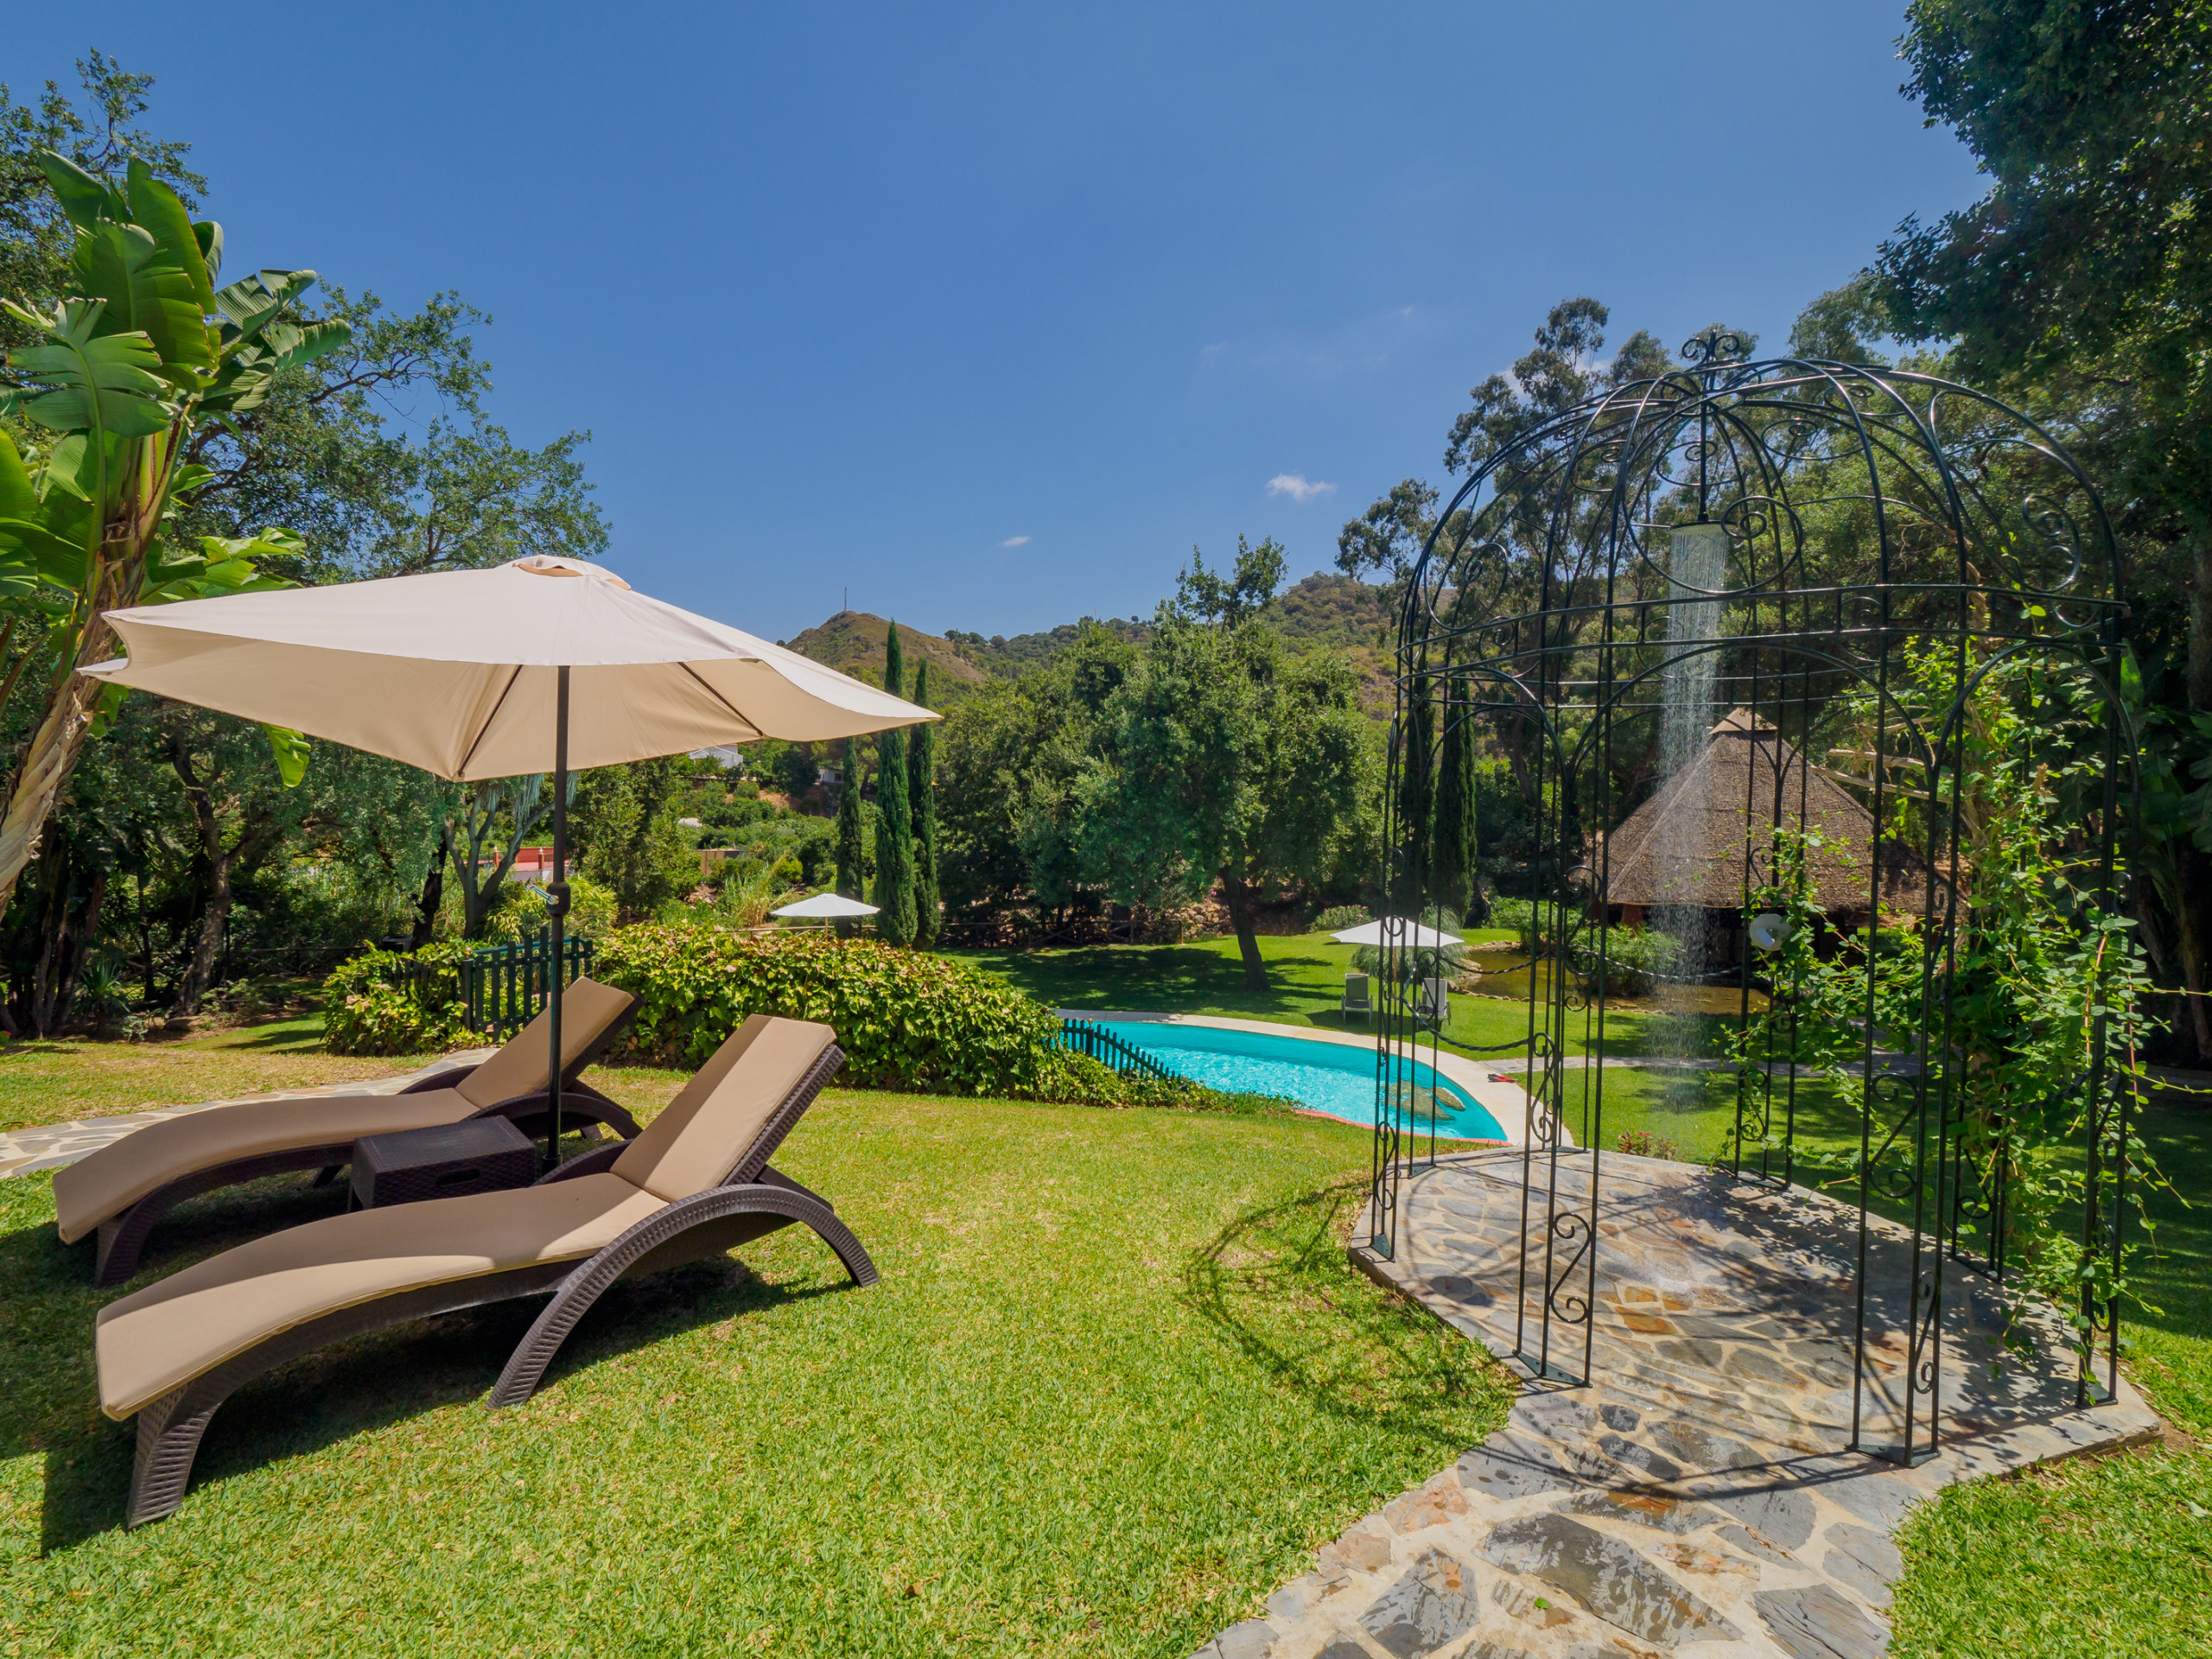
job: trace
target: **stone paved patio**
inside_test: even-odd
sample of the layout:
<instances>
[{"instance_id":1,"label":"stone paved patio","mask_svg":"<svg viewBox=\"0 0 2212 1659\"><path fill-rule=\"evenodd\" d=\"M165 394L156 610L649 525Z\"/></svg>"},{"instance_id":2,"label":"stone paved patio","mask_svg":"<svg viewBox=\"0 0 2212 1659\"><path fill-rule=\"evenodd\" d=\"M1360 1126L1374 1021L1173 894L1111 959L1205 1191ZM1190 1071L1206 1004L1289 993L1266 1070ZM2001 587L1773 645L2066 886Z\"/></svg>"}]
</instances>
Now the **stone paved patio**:
<instances>
[{"instance_id":1,"label":"stone paved patio","mask_svg":"<svg viewBox=\"0 0 2212 1659\"><path fill-rule=\"evenodd\" d=\"M261 1094L147 1109L137 1113L79 1119L0 1134L0 1179L65 1166L151 1122L232 1104L280 1096ZM455 1052L414 1071L390 1077L282 1091L283 1096L319 1098L340 1095L395 1094L418 1079L479 1062L494 1051L487 1048Z\"/></svg>"},{"instance_id":2,"label":"stone paved patio","mask_svg":"<svg viewBox=\"0 0 2212 1659\"><path fill-rule=\"evenodd\" d=\"M1608 1154L1601 1212L1592 1387L1524 1380L1506 1427L1320 1550L1313 1570L1275 1592L1264 1617L1221 1633L1200 1659L1647 1659L1656 1654L1687 1659L1874 1659L1887 1649L1890 1588L1903 1567L1891 1534L1909 1510L1950 1482L2157 1438L2159 1421L2125 1384L2116 1402L2082 1410L2055 1313L2032 1324L2027 1366L1992 1367L1999 1308L1982 1280L1956 1268L1948 1274L1942 1380L1947 1440L1942 1456L1910 1469L1850 1449L1855 1209L1799 1189L1779 1194L1699 1166ZM1513 1363L1522 1154L1510 1149L1446 1158L1408 1176L1396 1260L1355 1246L1358 1264ZM1908 1241L1885 1225L1872 1239L1870 1280L1901 1287L1868 1298L1872 1360L1862 1401L1862 1444L1896 1443L1905 1389L1900 1313ZM1561 1198L1587 1203L1584 1159L1562 1160ZM1580 1330L1561 1357L1580 1370Z\"/></svg>"}]
</instances>

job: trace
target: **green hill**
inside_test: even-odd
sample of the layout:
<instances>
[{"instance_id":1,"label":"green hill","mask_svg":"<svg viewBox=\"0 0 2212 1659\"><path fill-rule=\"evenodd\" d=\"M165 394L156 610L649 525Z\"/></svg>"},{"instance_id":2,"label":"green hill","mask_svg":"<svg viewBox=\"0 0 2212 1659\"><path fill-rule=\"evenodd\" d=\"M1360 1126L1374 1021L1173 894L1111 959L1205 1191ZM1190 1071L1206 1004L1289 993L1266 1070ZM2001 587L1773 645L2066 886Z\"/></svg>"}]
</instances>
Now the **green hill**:
<instances>
[{"instance_id":1,"label":"green hill","mask_svg":"<svg viewBox=\"0 0 2212 1659\"><path fill-rule=\"evenodd\" d=\"M856 675L872 685L882 685L889 620L869 613L842 611L784 643L789 648L822 664ZM949 640L902 624L900 634L911 693L913 669L925 658L931 664L931 702L947 708L992 676L963 656Z\"/></svg>"},{"instance_id":2,"label":"green hill","mask_svg":"<svg viewBox=\"0 0 2212 1659\"><path fill-rule=\"evenodd\" d=\"M1387 691L1379 690L1395 619L1386 605L1384 589L1338 573L1316 572L1281 592L1263 614L1294 647L1343 649L1355 658L1368 685L1366 702L1388 704ZM901 625L901 635L909 669L924 656L931 663L932 702L947 708L990 677L1014 678L1044 667L1077 639L1081 624L1071 623L1027 634L988 636L951 628L941 638ZM784 643L810 658L881 684L888 622L870 613L843 611ZM1140 643L1152 632L1151 624L1138 619L1084 619L1124 639Z\"/></svg>"}]
</instances>

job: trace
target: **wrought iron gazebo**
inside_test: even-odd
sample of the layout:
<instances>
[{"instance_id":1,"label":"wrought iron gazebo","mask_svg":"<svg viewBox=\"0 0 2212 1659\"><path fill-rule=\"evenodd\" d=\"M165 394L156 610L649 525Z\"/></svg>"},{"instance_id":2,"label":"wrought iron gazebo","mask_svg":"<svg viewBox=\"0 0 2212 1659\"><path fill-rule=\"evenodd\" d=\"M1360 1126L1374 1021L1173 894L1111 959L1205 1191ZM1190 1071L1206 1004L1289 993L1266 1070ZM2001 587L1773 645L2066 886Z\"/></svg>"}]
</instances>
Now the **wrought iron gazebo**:
<instances>
[{"instance_id":1,"label":"wrought iron gazebo","mask_svg":"<svg viewBox=\"0 0 2212 1659\"><path fill-rule=\"evenodd\" d=\"M2081 1067L2036 1101L1989 1101L1957 1020L1979 899L1992 903L1977 837L1987 831L1989 711L2010 709L2049 753L2007 759L2048 813L2063 905L2083 925L2124 914L2135 747L2119 695L2125 620L2112 531L2091 481L2046 430L1988 396L1923 372L1829 360L1751 360L1740 339L1713 330L1682 347L1683 368L1614 389L1535 424L1483 459L1441 513L1402 593L1383 878L1390 912L1418 918L1434 903L1425 804L1452 728L1510 764L1523 806L1517 841L1486 861L1498 892L1532 901L1522 1035L1492 1052L1526 1077L1517 1351L1532 1371L1572 1382L1590 1381L1610 1058L1651 1054L1655 1000L1624 997L1625 932L1663 932L1637 960L1661 980L1655 1004L1717 1016L1670 1026L1722 1046L1692 1057L1735 1084L1726 1166L1741 1180L1787 1188L1815 1154L1859 1215L1853 1438L1872 1341L1903 1345L1910 1380L1902 1444L1867 1447L1910 1462L1935 1453L1942 1436L1940 1359L1948 1277L2006 1286L2013 1139L2029 1118L2064 1124L2087 1167L2080 1208L2079 1398L2109 1397L2120 1348L2117 1297L2129 1096L2110 1056L2104 1008L2085 1005ZM1407 1083L1415 1055L1434 1065L1443 1037L1412 959L1382 965L1370 1248L1389 1257L1399 1243L1408 1173L1437 1154L1437 1113ZM1904 1331L1877 1332L1868 1309L1868 1229L1910 1230ZM1816 978L1826 989L1831 1046L1815 1056L1797 1021ZM1838 988L1864 984L1847 1057L1832 1041Z\"/></svg>"}]
</instances>

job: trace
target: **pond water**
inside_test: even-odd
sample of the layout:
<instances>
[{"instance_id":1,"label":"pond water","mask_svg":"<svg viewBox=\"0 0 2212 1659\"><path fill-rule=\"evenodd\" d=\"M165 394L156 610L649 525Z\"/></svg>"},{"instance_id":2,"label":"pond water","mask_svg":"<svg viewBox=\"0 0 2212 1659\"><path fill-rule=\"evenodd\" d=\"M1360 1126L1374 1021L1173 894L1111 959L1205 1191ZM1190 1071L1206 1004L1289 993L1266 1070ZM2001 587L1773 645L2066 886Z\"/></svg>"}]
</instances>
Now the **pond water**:
<instances>
[{"instance_id":1,"label":"pond water","mask_svg":"<svg viewBox=\"0 0 2212 1659\"><path fill-rule=\"evenodd\" d=\"M1108 1030L1173 1072L1220 1090L1281 1096L1331 1116L1370 1127L1375 1120L1377 1056L1372 1048L1319 1041L1291 1035L1150 1021L1098 1021ZM1424 1063L1401 1059L1400 1086L1411 1089L1414 1121L1425 1130L1433 1118L1437 1134L1480 1140L1503 1140L1504 1133L1491 1113Z\"/></svg>"},{"instance_id":2,"label":"pond water","mask_svg":"<svg viewBox=\"0 0 2212 1659\"><path fill-rule=\"evenodd\" d=\"M1618 1011L1738 1016L1743 1008L1743 991L1732 982L1694 985L1662 982L1635 996L1615 994L1608 1005ZM1532 968L1526 956L1516 949L1471 950L1465 958L1465 968L1478 976L1471 995L1525 1001L1529 995ZM1547 995L1554 963L1547 957L1534 965L1539 992ZM1764 994L1753 990L1750 1006L1755 1014L1767 1006Z\"/></svg>"}]
</instances>

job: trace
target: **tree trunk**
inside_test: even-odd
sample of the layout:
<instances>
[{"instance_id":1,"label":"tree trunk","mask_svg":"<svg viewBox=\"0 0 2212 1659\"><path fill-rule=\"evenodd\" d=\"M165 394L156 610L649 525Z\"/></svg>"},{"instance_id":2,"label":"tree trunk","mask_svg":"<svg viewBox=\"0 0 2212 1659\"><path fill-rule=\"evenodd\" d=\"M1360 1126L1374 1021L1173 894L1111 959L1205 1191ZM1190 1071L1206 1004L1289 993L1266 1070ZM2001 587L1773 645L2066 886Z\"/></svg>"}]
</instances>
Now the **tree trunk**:
<instances>
[{"instance_id":1,"label":"tree trunk","mask_svg":"<svg viewBox=\"0 0 2212 1659\"><path fill-rule=\"evenodd\" d=\"M2199 537L2192 551L2192 576L2190 580L2187 666L2187 693L2190 711L2200 714L2212 712L2212 533Z\"/></svg>"},{"instance_id":2,"label":"tree trunk","mask_svg":"<svg viewBox=\"0 0 2212 1659\"><path fill-rule=\"evenodd\" d=\"M2177 861L2182 877L2177 899L2177 950L2185 989L2182 1000L2190 1013L2190 1032L2196 1046L2196 1058L2199 1065L2212 1058L2212 1012L2208 1011L2203 971L2202 936L2197 925L2197 896L2207 884L2200 866L2206 861L2188 844L2177 847Z\"/></svg>"},{"instance_id":3,"label":"tree trunk","mask_svg":"<svg viewBox=\"0 0 2212 1659\"><path fill-rule=\"evenodd\" d=\"M2185 842L2175 849L2180 875L2177 897L2177 947L2187 994L2182 999L2190 1009L2190 1028L2200 1065L2212 1060L2212 1024L2208 1024L2203 949L2207 899L2204 859ZM2212 713L2212 534L2199 536L2193 548L2190 596L2186 685L2190 711L2196 715Z\"/></svg>"},{"instance_id":4,"label":"tree trunk","mask_svg":"<svg viewBox=\"0 0 2212 1659\"><path fill-rule=\"evenodd\" d=\"M86 741L94 706L106 688L73 671L49 699L48 709L12 779L4 816L0 817L0 913L3 915L23 870L35 855L42 830ZM103 615L96 615L86 628L72 665L79 667L108 659L115 654L116 640Z\"/></svg>"},{"instance_id":5,"label":"tree trunk","mask_svg":"<svg viewBox=\"0 0 2212 1659\"><path fill-rule=\"evenodd\" d=\"M210 792L198 775L186 737L181 732L172 737L172 763L182 784L197 826L209 871L200 929L189 962L181 976L168 1015L170 1022L182 1022L194 1014L211 983L231 905L232 853L223 845L220 823Z\"/></svg>"},{"instance_id":6,"label":"tree trunk","mask_svg":"<svg viewBox=\"0 0 2212 1659\"><path fill-rule=\"evenodd\" d=\"M451 844L451 827L449 820L442 826L440 840L425 875L416 905L417 915L410 933L410 948L418 950L431 942L436 918L442 906L445 868Z\"/></svg>"},{"instance_id":7,"label":"tree trunk","mask_svg":"<svg viewBox=\"0 0 2212 1659\"><path fill-rule=\"evenodd\" d=\"M1243 881L1225 873L1222 879L1224 899L1230 914L1238 942L1246 990L1265 992L1271 988L1257 944L1251 910L1251 891Z\"/></svg>"},{"instance_id":8,"label":"tree trunk","mask_svg":"<svg viewBox=\"0 0 2212 1659\"><path fill-rule=\"evenodd\" d=\"M105 873L94 875L89 892L79 893L79 873L63 846L50 844L36 861L25 918L26 933L18 937L17 950L28 952L29 976L19 982L8 1023L10 1031L46 1038L59 1034L66 1022L77 980L94 944L107 880Z\"/></svg>"}]
</instances>

